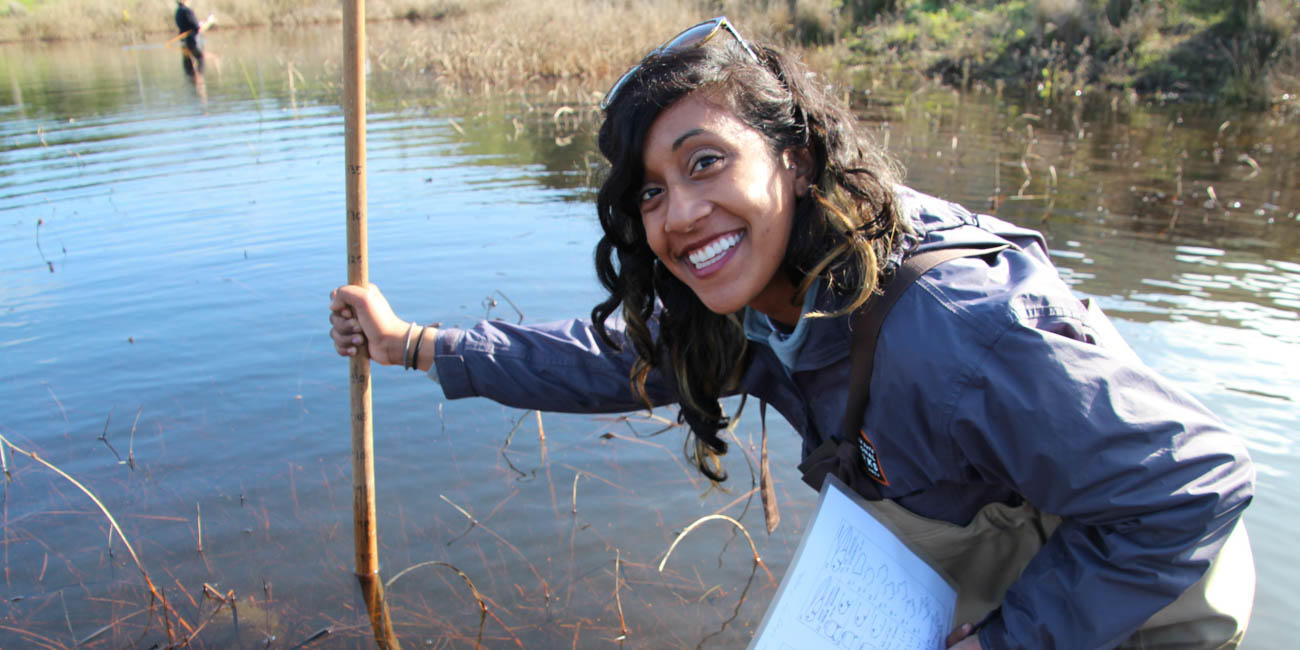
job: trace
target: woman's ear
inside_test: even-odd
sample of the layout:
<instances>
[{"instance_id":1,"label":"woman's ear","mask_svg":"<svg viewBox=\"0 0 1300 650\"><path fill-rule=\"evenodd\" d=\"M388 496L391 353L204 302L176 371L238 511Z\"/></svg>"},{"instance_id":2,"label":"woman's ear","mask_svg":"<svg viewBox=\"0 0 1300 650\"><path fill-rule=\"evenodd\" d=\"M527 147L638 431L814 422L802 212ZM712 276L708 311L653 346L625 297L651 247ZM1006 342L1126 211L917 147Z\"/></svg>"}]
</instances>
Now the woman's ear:
<instances>
[{"instance_id":1,"label":"woman's ear","mask_svg":"<svg viewBox=\"0 0 1300 650\"><path fill-rule=\"evenodd\" d=\"M808 195L814 178L813 169L813 156L807 147L788 147L782 154L782 162L786 168L794 173L794 186L796 196L801 198Z\"/></svg>"}]
</instances>

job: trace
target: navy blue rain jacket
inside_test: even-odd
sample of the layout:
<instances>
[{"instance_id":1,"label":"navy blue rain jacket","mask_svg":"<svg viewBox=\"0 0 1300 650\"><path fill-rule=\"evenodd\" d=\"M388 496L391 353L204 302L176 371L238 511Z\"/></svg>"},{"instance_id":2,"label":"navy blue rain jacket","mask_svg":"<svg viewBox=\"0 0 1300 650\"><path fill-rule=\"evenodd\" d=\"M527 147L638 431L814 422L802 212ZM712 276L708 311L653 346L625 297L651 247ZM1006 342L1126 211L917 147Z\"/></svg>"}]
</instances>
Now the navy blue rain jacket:
<instances>
[{"instance_id":1,"label":"navy blue rain jacket","mask_svg":"<svg viewBox=\"0 0 1300 650\"><path fill-rule=\"evenodd\" d=\"M1142 363L1097 308L1076 298L1051 264L1040 234L905 188L898 189L922 248L1015 243L992 259L964 258L942 264L920 278L891 310L879 338L864 425L888 482L881 492L917 515L964 526L988 502L1030 503L1065 520L1005 596L1000 612L979 633L984 648L1109 648L1119 643L1201 577L1253 495L1254 471L1242 442L1199 402ZM589 413L643 409L628 387L633 345L616 352L601 342L587 319L525 326L485 320L471 330L439 329L433 373L448 398L482 396L519 408ZM849 368L850 334L847 316L802 321L811 330L791 368L786 368L764 341L751 340L752 361L740 389L773 405L803 437L805 456L827 439L841 439ZM646 386L657 404L676 401L672 376L655 372ZM819 307L834 308L836 296L820 296Z\"/></svg>"}]
</instances>

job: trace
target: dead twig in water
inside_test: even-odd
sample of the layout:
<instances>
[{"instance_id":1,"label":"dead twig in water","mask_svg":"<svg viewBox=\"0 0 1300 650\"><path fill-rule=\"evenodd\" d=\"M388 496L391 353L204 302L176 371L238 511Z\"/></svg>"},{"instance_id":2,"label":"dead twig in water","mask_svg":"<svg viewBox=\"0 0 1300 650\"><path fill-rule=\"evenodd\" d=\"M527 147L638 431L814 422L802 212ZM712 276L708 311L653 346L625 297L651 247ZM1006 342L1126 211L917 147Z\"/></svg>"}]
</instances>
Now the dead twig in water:
<instances>
[{"instance_id":1,"label":"dead twig in water","mask_svg":"<svg viewBox=\"0 0 1300 650\"><path fill-rule=\"evenodd\" d=\"M107 434L111 419L113 408L110 408L110 412L107 416L103 431L98 439L106 445L115 456L119 464L124 462L120 455L107 439Z\"/></svg>"},{"instance_id":2,"label":"dead twig in water","mask_svg":"<svg viewBox=\"0 0 1300 650\"><path fill-rule=\"evenodd\" d=\"M518 548L496 532L479 521L464 509L440 493L439 497L469 519L471 523L471 529L476 525L499 541L511 550L526 563L539 582L543 590L548 606L550 601L549 586L533 564Z\"/></svg>"},{"instance_id":3,"label":"dead twig in water","mask_svg":"<svg viewBox=\"0 0 1300 650\"><path fill-rule=\"evenodd\" d=\"M40 244L40 229L43 224L43 219L38 219L36 227L36 246L41 257L42 261L46 263L48 268L51 273L55 272L52 262L48 260L44 254Z\"/></svg>"},{"instance_id":4,"label":"dead twig in water","mask_svg":"<svg viewBox=\"0 0 1300 650\"><path fill-rule=\"evenodd\" d=\"M522 477L529 475L517 468L505 453L509 446L514 434L518 431L523 421L527 416L529 412L525 412L516 420L514 425L507 435L502 445L500 452L501 457L505 460L508 466Z\"/></svg>"},{"instance_id":5,"label":"dead twig in water","mask_svg":"<svg viewBox=\"0 0 1300 650\"><path fill-rule=\"evenodd\" d=\"M406 574L417 569L427 566L443 566L450 569L460 576L469 587L482 612L486 613L487 609L486 605L482 596L470 578L460 569L449 563L441 561L426 561L408 567L399 572L387 581L385 588L391 588L394 583L401 577Z\"/></svg>"},{"instance_id":6,"label":"dead twig in water","mask_svg":"<svg viewBox=\"0 0 1300 650\"><path fill-rule=\"evenodd\" d=\"M58 592L65 619L66 624L71 637L76 643L77 636L73 628L67 608L65 599L62 590Z\"/></svg>"},{"instance_id":7,"label":"dead twig in water","mask_svg":"<svg viewBox=\"0 0 1300 650\"><path fill-rule=\"evenodd\" d=\"M762 429L760 460L760 491L766 528L769 535L773 533L779 524L780 516L773 481L771 476L768 449L768 439L765 414L766 406L765 402L760 402L760 417Z\"/></svg>"},{"instance_id":8,"label":"dead twig in water","mask_svg":"<svg viewBox=\"0 0 1300 650\"><path fill-rule=\"evenodd\" d=\"M76 642L76 646L85 645L107 631L128 620L148 611L148 609L140 609L135 612L114 620L96 630L87 636Z\"/></svg>"},{"instance_id":9,"label":"dead twig in water","mask_svg":"<svg viewBox=\"0 0 1300 650\"><path fill-rule=\"evenodd\" d=\"M539 467L544 469L546 476L554 514L557 519L559 518L558 504L553 479L551 475L546 443L546 437L540 409L536 413L540 451Z\"/></svg>"},{"instance_id":10,"label":"dead twig in water","mask_svg":"<svg viewBox=\"0 0 1300 650\"><path fill-rule=\"evenodd\" d=\"M518 323L522 324L525 318L524 314L512 300L499 289L495 292L500 295L515 311L518 315Z\"/></svg>"},{"instance_id":11,"label":"dead twig in water","mask_svg":"<svg viewBox=\"0 0 1300 650\"><path fill-rule=\"evenodd\" d=\"M719 519L729 522L743 533L751 547L754 562L762 566L771 580L775 581L774 577L763 562L750 535L745 527L738 521L726 515L718 514L702 516L685 528L672 542L658 566L658 571L662 572L667 561L675 548L686 535L705 522L710 520Z\"/></svg>"},{"instance_id":12,"label":"dead twig in water","mask_svg":"<svg viewBox=\"0 0 1300 650\"><path fill-rule=\"evenodd\" d=\"M173 641L168 613L175 614L177 621L191 634L195 631L178 613L173 610L149 576L135 550L112 514L98 497L84 485L68 474L42 458L36 452L30 452L16 446L3 436L0 436L0 445L6 445L14 452L26 456L43 465L77 487L82 492L88 496L110 523L111 527L122 540L143 578L153 597L162 602L164 622L167 628L168 643Z\"/></svg>"},{"instance_id":13,"label":"dead twig in water","mask_svg":"<svg viewBox=\"0 0 1300 650\"><path fill-rule=\"evenodd\" d=\"M615 594L617 609L619 617L621 634L614 640L621 641L627 637L628 630L625 621L621 604L620 585L621 580L620 575L620 570L621 550L616 548L616 559L614 576L615 580Z\"/></svg>"},{"instance_id":14,"label":"dead twig in water","mask_svg":"<svg viewBox=\"0 0 1300 650\"><path fill-rule=\"evenodd\" d=\"M138 425L138 421L143 409L142 405L138 410L132 425L129 436L129 440L128 457L127 461L131 470L135 470L134 463L134 457L133 448L134 434Z\"/></svg>"},{"instance_id":15,"label":"dead twig in water","mask_svg":"<svg viewBox=\"0 0 1300 650\"><path fill-rule=\"evenodd\" d=\"M333 626L328 626L315 632L299 643L293 646L293 650L297 650L303 648L320 639L333 634L334 630Z\"/></svg>"},{"instance_id":16,"label":"dead twig in water","mask_svg":"<svg viewBox=\"0 0 1300 650\"><path fill-rule=\"evenodd\" d=\"M53 400L58 407L65 423L68 423L68 418L63 405L48 383L42 382L45 385Z\"/></svg>"},{"instance_id":17,"label":"dead twig in water","mask_svg":"<svg viewBox=\"0 0 1300 650\"><path fill-rule=\"evenodd\" d=\"M448 499L443 495L439 495L441 499L451 505L455 508L470 521L470 525L465 531L453 538L448 543L448 545L466 535L478 525L478 521L466 511L458 505Z\"/></svg>"},{"instance_id":18,"label":"dead twig in water","mask_svg":"<svg viewBox=\"0 0 1300 650\"><path fill-rule=\"evenodd\" d=\"M510 635L517 646L523 648L523 643L505 623L491 610L486 606L485 599L467 575L452 564L440 561L426 561L406 568L396 574L385 583L385 588L391 588L397 579L410 572L422 567L434 565L444 566L456 572L470 588L480 608L479 638L475 647L481 647L481 640L486 619L489 615ZM459 510L459 506L452 505ZM549 590L547 596L549 604Z\"/></svg>"},{"instance_id":19,"label":"dead twig in water","mask_svg":"<svg viewBox=\"0 0 1300 650\"><path fill-rule=\"evenodd\" d=\"M67 647L62 644L48 638L21 628L0 624L0 630L4 630L27 636L29 638L35 641L44 643L48 648L62 648Z\"/></svg>"},{"instance_id":20,"label":"dead twig in water","mask_svg":"<svg viewBox=\"0 0 1300 650\"><path fill-rule=\"evenodd\" d=\"M706 646L707 642L711 639L723 633L729 624L735 620L738 616L741 608L747 597L748 592L752 586L758 566L756 563L752 568L750 575L730 617L723 621L719 629L701 639L695 648L698 650ZM702 596L701 601L705 598Z\"/></svg>"},{"instance_id":21,"label":"dead twig in water","mask_svg":"<svg viewBox=\"0 0 1300 650\"><path fill-rule=\"evenodd\" d=\"M228 605L231 609L236 640L238 643L239 631L235 593L233 589L224 596L209 584L203 583L203 594L218 603L212 612L184 639L170 647L186 647L190 645L201 631L220 613L223 607Z\"/></svg>"},{"instance_id":22,"label":"dead twig in water","mask_svg":"<svg viewBox=\"0 0 1300 650\"><path fill-rule=\"evenodd\" d=\"M483 299L482 304L485 309L485 319L490 319L490 313L499 304L493 296L489 295ZM500 290L496 290L496 293L502 297L514 310L518 314L518 319L517 323L522 323L524 319L524 314L510 298Z\"/></svg>"}]
</instances>

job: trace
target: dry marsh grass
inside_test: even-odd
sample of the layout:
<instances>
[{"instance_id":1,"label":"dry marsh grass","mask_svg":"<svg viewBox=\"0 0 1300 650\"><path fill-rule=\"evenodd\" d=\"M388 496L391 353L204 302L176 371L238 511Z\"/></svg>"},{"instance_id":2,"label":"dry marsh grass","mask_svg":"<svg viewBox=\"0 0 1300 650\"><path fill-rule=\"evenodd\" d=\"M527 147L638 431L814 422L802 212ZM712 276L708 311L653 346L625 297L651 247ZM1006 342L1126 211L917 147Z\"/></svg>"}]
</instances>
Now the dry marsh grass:
<instances>
[{"instance_id":1,"label":"dry marsh grass","mask_svg":"<svg viewBox=\"0 0 1300 650\"><path fill-rule=\"evenodd\" d=\"M654 0L639 2L620 0L366 0L366 13L370 21L411 20L420 23L417 38L375 36L383 31L373 29L368 48L372 62L389 69L411 70L429 75L448 87L471 92L546 86L580 96L603 92L609 83L652 48L694 22L720 14L729 15L747 38L791 45L807 39L824 44L804 50L805 58L815 68L829 69L847 57L830 46L839 16L833 0ZM34 3L30 9L0 9L0 42L83 38L88 35L135 43L175 32L170 0L50 0ZM270 26L284 28L341 21L339 0L190 0L200 17L216 13L216 30Z\"/></svg>"},{"instance_id":2,"label":"dry marsh grass","mask_svg":"<svg viewBox=\"0 0 1300 650\"><path fill-rule=\"evenodd\" d=\"M649 51L692 23L723 13L729 16L748 39L791 44L796 40L794 17L787 2L754 3L669 0L636 3L605 0L561 0L545 3L499 0L425 24L415 42L371 42L371 54L389 67L419 67L442 82L466 91L513 89L535 85L560 88L581 96L601 94L615 78ZM819 49L804 52L814 67L831 59ZM796 4L796 13L809 14L811 6L830 5L824 0Z\"/></svg>"}]
</instances>

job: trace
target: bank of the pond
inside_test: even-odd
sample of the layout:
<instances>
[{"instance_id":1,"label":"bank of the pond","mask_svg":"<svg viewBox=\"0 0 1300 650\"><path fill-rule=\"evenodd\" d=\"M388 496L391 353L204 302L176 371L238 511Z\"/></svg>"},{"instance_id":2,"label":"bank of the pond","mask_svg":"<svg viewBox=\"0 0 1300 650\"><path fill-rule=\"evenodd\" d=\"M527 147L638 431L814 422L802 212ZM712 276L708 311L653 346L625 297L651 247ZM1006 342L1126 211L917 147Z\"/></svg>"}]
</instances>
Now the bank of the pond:
<instances>
[{"instance_id":1,"label":"bank of the pond","mask_svg":"<svg viewBox=\"0 0 1300 650\"><path fill-rule=\"evenodd\" d=\"M958 86L978 84L1020 87L1049 99L1082 93L1117 92L1180 100L1300 109L1300 6L1289 0L1169 0L965 0L650 0L642 3L604 0L555 0L543 3L520 0L368 0L367 13L371 20L420 20L438 28L427 38L404 43L404 58L444 80L463 86L572 80L597 89L660 40L693 18L726 12L751 36L800 46L814 68L834 72L886 65ZM100 38L131 42L164 41L174 30L170 13L153 0L11 0L0 12L0 42ZM286 29L341 20L338 0L307 0L291 3L254 0L192 0L199 15L216 14L218 30L256 26Z\"/></svg>"},{"instance_id":2,"label":"bank of the pond","mask_svg":"<svg viewBox=\"0 0 1300 650\"><path fill-rule=\"evenodd\" d=\"M1231 0L1223 3L1198 0L1015 0L1000 2L947 2L896 0L849 0L848 6L887 5L887 17L855 29L849 46L858 57L870 60L895 59L956 85L995 81L1024 85L1046 98L1098 91L1123 91L1174 99L1295 108L1300 67L1300 6L1292 0ZM852 17L859 24L873 14L865 7Z\"/></svg>"}]
</instances>

